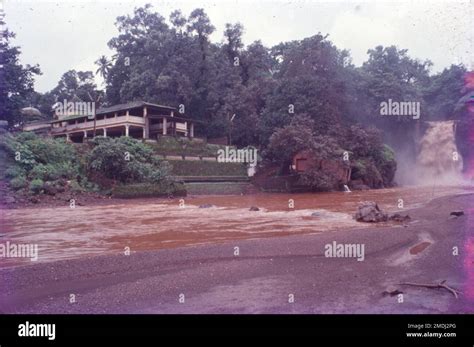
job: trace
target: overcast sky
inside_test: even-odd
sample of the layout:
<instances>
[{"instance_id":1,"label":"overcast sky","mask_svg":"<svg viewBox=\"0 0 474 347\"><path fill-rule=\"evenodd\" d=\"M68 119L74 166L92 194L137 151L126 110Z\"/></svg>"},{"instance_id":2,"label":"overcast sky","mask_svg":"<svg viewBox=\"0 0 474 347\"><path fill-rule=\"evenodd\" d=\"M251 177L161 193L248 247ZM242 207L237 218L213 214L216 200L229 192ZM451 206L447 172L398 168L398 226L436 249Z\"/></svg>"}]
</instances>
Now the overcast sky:
<instances>
[{"instance_id":1,"label":"overcast sky","mask_svg":"<svg viewBox=\"0 0 474 347\"><path fill-rule=\"evenodd\" d=\"M79 0L41 1L4 0L6 28L16 33L15 44L21 47L21 63L39 64L43 75L36 78L36 89L42 93L54 88L62 74L71 69L96 71L94 61L102 54L110 57L113 53L107 46L107 42L118 33L114 24L117 16L132 13L134 8L149 3L166 19L174 9L181 9L186 16L195 8L203 7L217 29L210 39L215 42L221 42L225 23L241 22L245 28L244 43L248 44L259 39L268 47L283 41L302 39L318 33L329 34L329 39L339 47L350 50L355 64L360 65L367 57L367 50L378 45L396 45L400 48L408 48L410 56L423 60L428 59L434 63L433 71L439 71L453 63L463 63L469 68L473 69L474 2L464 1L449 1L439 2L427 1L379 2L333 1L329 2L311 1L206 0L164 1L83 1Z\"/></svg>"}]
</instances>

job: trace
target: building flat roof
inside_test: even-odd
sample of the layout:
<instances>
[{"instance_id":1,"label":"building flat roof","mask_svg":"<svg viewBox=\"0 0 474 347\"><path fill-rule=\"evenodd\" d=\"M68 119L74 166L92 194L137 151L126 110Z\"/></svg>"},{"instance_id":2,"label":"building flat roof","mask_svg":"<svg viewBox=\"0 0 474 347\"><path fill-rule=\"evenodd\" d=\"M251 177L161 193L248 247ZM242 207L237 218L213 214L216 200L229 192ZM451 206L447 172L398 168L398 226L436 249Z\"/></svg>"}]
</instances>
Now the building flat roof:
<instances>
[{"instance_id":1,"label":"building flat roof","mask_svg":"<svg viewBox=\"0 0 474 347\"><path fill-rule=\"evenodd\" d=\"M142 101L135 101L133 102L126 103L122 104L119 104L108 107L103 107L98 109L96 113L97 114L102 114L127 110L139 107L143 107L146 106L160 108L170 110L176 110L176 108L168 106L151 103Z\"/></svg>"},{"instance_id":2,"label":"building flat roof","mask_svg":"<svg viewBox=\"0 0 474 347\"><path fill-rule=\"evenodd\" d=\"M100 115L110 113L129 110L135 108L147 106L147 107L151 107L164 109L169 110L176 110L176 108L168 106L162 105L141 101L128 102L130 103L119 104L108 107L101 107L96 111L96 115ZM59 122L85 118L90 117L87 115L70 115L61 119L51 121L51 123L57 123Z\"/></svg>"}]
</instances>

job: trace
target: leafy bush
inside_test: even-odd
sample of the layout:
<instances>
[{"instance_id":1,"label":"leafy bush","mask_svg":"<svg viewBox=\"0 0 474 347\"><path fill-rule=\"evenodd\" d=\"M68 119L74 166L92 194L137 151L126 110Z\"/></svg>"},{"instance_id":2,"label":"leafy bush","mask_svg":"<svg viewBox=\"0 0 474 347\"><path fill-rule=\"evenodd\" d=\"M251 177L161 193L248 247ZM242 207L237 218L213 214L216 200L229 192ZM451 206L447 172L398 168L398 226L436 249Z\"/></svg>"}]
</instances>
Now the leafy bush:
<instances>
[{"instance_id":1,"label":"leafy bush","mask_svg":"<svg viewBox=\"0 0 474 347\"><path fill-rule=\"evenodd\" d=\"M395 154L392 148L387 145L383 145L382 147L375 156L375 164L381 175L383 182L384 186L389 186L393 184L393 182L397 168L397 163L395 159Z\"/></svg>"},{"instance_id":2,"label":"leafy bush","mask_svg":"<svg viewBox=\"0 0 474 347\"><path fill-rule=\"evenodd\" d=\"M22 167L16 166L11 166L5 170L5 177L9 179L12 179L20 177L24 179L25 179L26 171Z\"/></svg>"},{"instance_id":3,"label":"leafy bush","mask_svg":"<svg viewBox=\"0 0 474 347\"><path fill-rule=\"evenodd\" d=\"M317 170L313 170L311 173L302 173L300 182L308 186L312 187L316 190L321 191L330 191L338 187L339 183L336 177L326 172Z\"/></svg>"},{"instance_id":4,"label":"leafy bush","mask_svg":"<svg viewBox=\"0 0 474 347\"><path fill-rule=\"evenodd\" d=\"M5 177L10 180L10 185L15 189L20 189L28 186L28 181L30 182L29 187L25 192L37 194L44 192L45 188L51 195L55 190L56 180L68 180L79 179L83 181L83 173L84 169L81 165L80 159L73 145L68 143L61 139L45 138L41 137L29 132L23 132L15 135L7 134L0 136L0 148L7 156L5 162L8 167L5 169Z\"/></svg>"},{"instance_id":5,"label":"leafy bush","mask_svg":"<svg viewBox=\"0 0 474 347\"><path fill-rule=\"evenodd\" d=\"M28 183L25 177L23 176L17 176L10 180L10 185L14 190L18 190L27 187Z\"/></svg>"},{"instance_id":6,"label":"leafy bush","mask_svg":"<svg viewBox=\"0 0 474 347\"><path fill-rule=\"evenodd\" d=\"M29 132L24 132L13 136L9 134L1 137L0 145L15 161L17 165L28 171L33 169L38 164L71 163L76 159L76 154L73 146L67 143L62 139L43 138Z\"/></svg>"},{"instance_id":7,"label":"leafy bush","mask_svg":"<svg viewBox=\"0 0 474 347\"><path fill-rule=\"evenodd\" d=\"M56 180L60 178L71 178L77 176L79 170L76 166L71 163L65 162L62 162L54 164L38 164L30 171L29 176L32 180L38 178L47 181L52 181Z\"/></svg>"},{"instance_id":8,"label":"leafy bush","mask_svg":"<svg viewBox=\"0 0 474 347\"><path fill-rule=\"evenodd\" d=\"M77 180L72 180L69 185L72 191L75 192L80 192L84 191L84 190L78 182Z\"/></svg>"},{"instance_id":9,"label":"leafy bush","mask_svg":"<svg viewBox=\"0 0 474 347\"><path fill-rule=\"evenodd\" d=\"M287 168L296 154L300 151L310 149L314 143L315 134L313 130L314 125L314 121L308 117L304 116L295 116L292 120L290 124L282 128L277 129L270 137L268 147L264 156L285 168Z\"/></svg>"},{"instance_id":10,"label":"leafy bush","mask_svg":"<svg viewBox=\"0 0 474 347\"><path fill-rule=\"evenodd\" d=\"M136 182L157 182L164 178L169 174L167 165L162 163L159 159L153 156L153 150L149 147L141 142L129 137L122 137L117 139L103 138L94 142L96 145L93 149L88 157L88 166L93 172L103 174L105 177L119 181L123 183Z\"/></svg>"},{"instance_id":11,"label":"leafy bush","mask_svg":"<svg viewBox=\"0 0 474 347\"><path fill-rule=\"evenodd\" d=\"M352 173L351 178L354 180L359 180L363 181L363 183L372 188L380 188L384 187L384 180L379 170L375 164L372 158L365 158L361 159L358 159L352 167Z\"/></svg>"},{"instance_id":12,"label":"leafy bush","mask_svg":"<svg viewBox=\"0 0 474 347\"><path fill-rule=\"evenodd\" d=\"M32 192L35 194L39 194L43 189L44 184L43 180L39 179L35 179L31 181L29 187L31 192Z\"/></svg>"}]
</instances>

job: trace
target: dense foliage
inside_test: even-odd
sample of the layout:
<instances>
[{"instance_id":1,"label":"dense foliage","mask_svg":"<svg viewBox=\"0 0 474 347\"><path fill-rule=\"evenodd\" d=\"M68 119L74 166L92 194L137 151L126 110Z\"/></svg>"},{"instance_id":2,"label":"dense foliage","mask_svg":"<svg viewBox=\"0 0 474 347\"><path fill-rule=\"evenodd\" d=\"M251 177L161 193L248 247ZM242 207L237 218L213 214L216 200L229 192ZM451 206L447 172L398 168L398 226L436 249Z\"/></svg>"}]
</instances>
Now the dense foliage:
<instances>
[{"instance_id":1,"label":"dense foliage","mask_svg":"<svg viewBox=\"0 0 474 347\"><path fill-rule=\"evenodd\" d=\"M98 137L94 139L95 146L87 157L88 168L91 172L103 175L108 178L124 183L139 182L152 182L157 183L166 178L170 172L167 163L158 159L151 148L139 141L129 137L121 137L115 139Z\"/></svg>"},{"instance_id":2,"label":"dense foliage","mask_svg":"<svg viewBox=\"0 0 474 347\"><path fill-rule=\"evenodd\" d=\"M7 154L6 160L7 164L4 177L8 180L10 187L25 194L39 194L43 193L54 195L69 189L73 191L94 191L108 187L103 185L103 178L107 179L109 184L137 182L163 184L170 181L169 177L171 168L168 163L157 158L150 147L134 139L125 137L114 139L97 137L93 142L81 146L88 146L88 151L79 151L76 146L61 139L56 139L39 137L32 133L20 133L15 136L8 134L0 136L0 149Z\"/></svg>"},{"instance_id":3,"label":"dense foliage","mask_svg":"<svg viewBox=\"0 0 474 347\"><path fill-rule=\"evenodd\" d=\"M7 105L0 116L14 124L19 106L34 105L47 115L54 102L77 96L88 101L102 95L101 104L109 105L139 100L184 107L186 116L204 122L196 130L198 136L219 137L227 135L233 145L256 147L286 168L293 154L303 149L310 150L323 157L340 157L340 151L348 151L354 179L374 187L386 186L392 183L396 165L393 152L386 144L397 152L415 156L414 134L416 121L407 116L380 116L380 103L388 100L421 102L421 120L436 120L462 117L458 101L469 92L462 83L467 70L461 65L453 65L436 74L431 73L431 62L411 58L407 50L392 46L378 46L368 50L367 60L359 67L353 66L349 52L336 47L325 35L318 33L310 37L266 47L259 40L244 46L242 38L245 29L238 23L227 23L220 44L209 40L215 28L203 9L195 9L188 16L176 9L167 20L148 5L135 9L134 14L117 17L118 34L107 43L114 52L112 60L102 56L97 59L97 73L105 79L105 90L100 91L94 83L92 72L70 70L63 75L55 88L44 95L31 91L32 78L37 69L18 65L19 50L6 47L9 59L5 69L12 78L7 86L17 95L7 99L8 90L1 90L0 100ZM93 152L100 157L90 163L92 170L111 170L113 178L123 177L125 181L151 179L153 167L139 160L126 164L120 156L124 143L111 142L107 150ZM328 186L328 177L306 177L313 185ZM105 154L115 156L113 160L106 160ZM137 158L148 155L137 151Z\"/></svg>"},{"instance_id":4,"label":"dense foliage","mask_svg":"<svg viewBox=\"0 0 474 347\"><path fill-rule=\"evenodd\" d=\"M64 191L64 188L68 182L77 190L84 188L95 188L87 181L86 176L76 152L74 146L60 139L42 138L37 136L32 133L20 133L15 136L8 134L0 136L0 149L7 153L7 157L8 167L5 171L6 178L10 180L10 185L13 189L22 191L26 193L30 192L36 194L44 192L53 194L58 191Z\"/></svg>"}]
</instances>

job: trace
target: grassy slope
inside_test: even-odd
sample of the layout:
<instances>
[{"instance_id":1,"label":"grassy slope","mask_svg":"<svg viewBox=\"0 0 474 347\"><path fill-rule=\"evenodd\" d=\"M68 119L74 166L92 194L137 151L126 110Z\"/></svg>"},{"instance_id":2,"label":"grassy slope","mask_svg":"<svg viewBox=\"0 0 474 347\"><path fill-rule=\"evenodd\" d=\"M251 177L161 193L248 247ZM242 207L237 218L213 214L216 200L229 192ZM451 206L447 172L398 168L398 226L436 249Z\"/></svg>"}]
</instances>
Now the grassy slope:
<instances>
[{"instance_id":1,"label":"grassy slope","mask_svg":"<svg viewBox=\"0 0 474 347\"><path fill-rule=\"evenodd\" d=\"M169 160L169 162L173 167L172 171L173 175L178 176L247 176L246 169L246 165L239 163L223 163L207 161L197 161Z\"/></svg>"},{"instance_id":2,"label":"grassy slope","mask_svg":"<svg viewBox=\"0 0 474 347\"><path fill-rule=\"evenodd\" d=\"M194 140L190 140L186 138L182 138L178 139L173 137L164 137L159 139L157 143L149 143L156 153L160 155L174 155L179 156L183 155L188 156L198 156L213 157L217 156L217 151L222 148L224 148L224 146L209 144L201 142Z\"/></svg>"}]
</instances>

